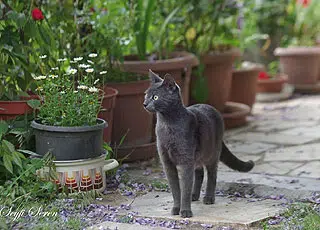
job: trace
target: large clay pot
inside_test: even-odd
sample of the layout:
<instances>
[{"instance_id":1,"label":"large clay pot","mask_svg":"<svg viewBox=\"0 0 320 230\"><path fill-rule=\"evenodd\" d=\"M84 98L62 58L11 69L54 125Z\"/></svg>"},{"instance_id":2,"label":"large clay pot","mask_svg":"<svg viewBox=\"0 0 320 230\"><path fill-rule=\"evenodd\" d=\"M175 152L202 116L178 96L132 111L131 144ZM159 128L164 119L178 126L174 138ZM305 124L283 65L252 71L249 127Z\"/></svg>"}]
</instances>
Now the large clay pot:
<instances>
[{"instance_id":1,"label":"large clay pot","mask_svg":"<svg viewBox=\"0 0 320 230\"><path fill-rule=\"evenodd\" d=\"M288 80L288 76L285 74L279 74L269 79L258 79L257 92L262 93L278 93L282 91L284 83L286 83Z\"/></svg>"},{"instance_id":2,"label":"large clay pot","mask_svg":"<svg viewBox=\"0 0 320 230\"><path fill-rule=\"evenodd\" d=\"M319 74L320 58L320 47L293 47L289 48L277 48L274 52L275 55L280 57L280 67L282 72L288 75L288 83L295 85L295 84L299 85L308 84L313 84L317 83Z\"/></svg>"},{"instance_id":3,"label":"large clay pot","mask_svg":"<svg viewBox=\"0 0 320 230\"><path fill-rule=\"evenodd\" d=\"M103 140L108 143L111 141L112 131L113 124L114 110L116 103L116 97L118 94L118 90L117 90L113 88L105 86L104 89L105 95L102 102L102 110L101 108L99 115L98 113L98 117L107 121L109 126L104 129Z\"/></svg>"},{"instance_id":4,"label":"large clay pot","mask_svg":"<svg viewBox=\"0 0 320 230\"><path fill-rule=\"evenodd\" d=\"M234 70L232 74L232 83L230 95L229 100L235 102L242 103L247 105L252 109L253 103L254 105L257 89L257 85L258 77L259 73L262 69L258 67L254 68L250 68L246 69Z\"/></svg>"},{"instance_id":5,"label":"large clay pot","mask_svg":"<svg viewBox=\"0 0 320 230\"><path fill-rule=\"evenodd\" d=\"M125 156L124 152L127 152L131 153L129 160L138 160L147 159L153 157L156 151L150 151L146 152L141 150L140 146L147 146L152 143L153 115L145 110L143 106L144 97L144 93L150 84L150 80L142 80L140 81L136 81L121 83L110 83L107 85L118 90L117 101L114 111L113 128L111 142L114 144L118 145L125 134L126 136L122 144L118 150L118 154L117 158L119 159ZM140 149L141 151L136 151L136 149ZM125 151L121 150L125 148ZM152 146L154 146L153 142Z\"/></svg>"},{"instance_id":6,"label":"large clay pot","mask_svg":"<svg viewBox=\"0 0 320 230\"><path fill-rule=\"evenodd\" d=\"M169 55L169 59L150 61L139 61L137 56L129 56L125 57L125 60L122 65L124 71L137 73L144 74L148 74L149 70L150 69L162 77L168 73L172 76L180 87L184 104L187 105L189 104L189 94L190 82L192 67L197 66L199 62L196 56L190 53L186 52L173 52Z\"/></svg>"},{"instance_id":7,"label":"large clay pot","mask_svg":"<svg viewBox=\"0 0 320 230\"><path fill-rule=\"evenodd\" d=\"M202 56L201 59L202 63L205 65L204 70L204 75L206 79L208 86L209 94L207 103L213 106L221 112L223 112L230 93L232 76L232 69L235 58L241 55L240 51L237 49L232 49L222 53L209 53Z\"/></svg>"}]
</instances>

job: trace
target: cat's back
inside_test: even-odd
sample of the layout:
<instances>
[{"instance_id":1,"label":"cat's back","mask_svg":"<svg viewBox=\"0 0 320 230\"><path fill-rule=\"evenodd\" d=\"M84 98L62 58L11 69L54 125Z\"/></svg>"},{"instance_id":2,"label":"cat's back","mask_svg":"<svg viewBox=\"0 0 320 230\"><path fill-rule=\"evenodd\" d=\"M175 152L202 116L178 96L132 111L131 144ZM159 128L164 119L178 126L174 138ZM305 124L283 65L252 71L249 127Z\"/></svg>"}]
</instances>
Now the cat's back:
<instances>
[{"instance_id":1,"label":"cat's back","mask_svg":"<svg viewBox=\"0 0 320 230\"><path fill-rule=\"evenodd\" d=\"M223 119L221 115L213 106L206 104L197 104L187 107L187 110L195 115L197 120L201 122L209 122L211 123L212 121L220 123L224 122L223 121Z\"/></svg>"}]
</instances>

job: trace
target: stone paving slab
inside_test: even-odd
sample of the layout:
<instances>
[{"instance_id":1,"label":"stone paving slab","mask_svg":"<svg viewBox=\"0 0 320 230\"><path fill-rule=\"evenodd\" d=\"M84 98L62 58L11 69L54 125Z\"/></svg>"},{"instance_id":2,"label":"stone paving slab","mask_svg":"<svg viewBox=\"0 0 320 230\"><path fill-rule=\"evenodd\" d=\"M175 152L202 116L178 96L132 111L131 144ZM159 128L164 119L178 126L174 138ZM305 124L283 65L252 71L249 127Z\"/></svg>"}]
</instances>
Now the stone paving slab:
<instances>
[{"instance_id":1,"label":"stone paving slab","mask_svg":"<svg viewBox=\"0 0 320 230\"><path fill-rule=\"evenodd\" d=\"M303 163L291 162L272 162L268 163L256 164L254 168L253 168L251 172L254 173L266 173L276 175L284 175L297 168L303 165Z\"/></svg>"},{"instance_id":2,"label":"stone paving slab","mask_svg":"<svg viewBox=\"0 0 320 230\"><path fill-rule=\"evenodd\" d=\"M272 120L264 121L260 122L254 130L256 131L263 132L273 132L280 131L288 129L298 127L296 126L303 127L308 127L313 126L318 124L317 122L313 121L305 121L299 122L285 121L277 119L276 120Z\"/></svg>"},{"instance_id":3,"label":"stone paving slab","mask_svg":"<svg viewBox=\"0 0 320 230\"><path fill-rule=\"evenodd\" d=\"M307 163L301 167L298 168L292 171L289 175L296 176L316 178L319 179L319 189L320 187L320 161L315 161Z\"/></svg>"},{"instance_id":4,"label":"stone paving slab","mask_svg":"<svg viewBox=\"0 0 320 230\"><path fill-rule=\"evenodd\" d=\"M226 144L231 151L231 152L236 153L237 153L258 154L274 148L278 146L277 145L264 143L258 142L227 142Z\"/></svg>"},{"instance_id":5,"label":"stone paving slab","mask_svg":"<svg viewBox=\"0 0 320 230\"><path fill-rule=\"evenodd\" d=\"M320 160L320 143L315 143L313 144L296 146L281 148L276 150L268 151L265 155L264 161L268 162L269 161L305 161ZM320 167L319 170L320 172Z\"/></svg>"},{"instance_id":6,"label":"stone paving slab","mask_svg":"<svg viewBox=\"0 0 320 230\"><path fill-rule=\"evenodd\" d=\"M281 133L290 135L307 136L313 137L317 138L320 138L320 126L315 126L311 127L299 127L291 129L284 131L279 132Z\"/></svg>"},{"instance_id":7,"label":"stone paving slab","mask_svg":"<svg viewBox=\"0 0 320 230\"><path fill-rule=\"evenodd\" d=\"M212 205L205 205L200 201L192 202L192 209L194 216L190 220L198 222L217 225L226 224L245 225L249 225L275 215L284 210L284 207L280 206L283 201L269 200L264 200L253 203L247 201L248 199L244 198L240 198L234 201L229 198L216 196L216 203ZM136 199L133 204L133 211L138 211L140 216L169 219L178 220L182 220L181 216L171 216L170 211L173 203L171 194L163 192L153 192L137 198Z\"/></svg>"},{"instance_id":8,"label":"stone paving slab","mask_svg":"<svg viewBox=\"0 0 320 230\"><path fill-rule=\"evenodd\" d=\"M284 145L299 145L307 143L313 141L318 138L306 136L290 135L278 133L273 133L269 134L265 133L249 132L245 132L247 133L242 133L238 135L232 136L230 138L231 140L246 141L253 141L269 143Z\"/></svg>"},{"instance_id":9,"label":"stone paving slab","mask_svg":"<svg viewBox=\"0 0 320 230\"><path fill-rule=\"evenodd\" d=\"M169 228L161 227L155 227L140 225L136 224L120 223L106 221L100 224L87 228L89 230L138 230L136 229L143 230L151 230L149 229L156 230L166 230Z\"/></svg>"}]
</instances>

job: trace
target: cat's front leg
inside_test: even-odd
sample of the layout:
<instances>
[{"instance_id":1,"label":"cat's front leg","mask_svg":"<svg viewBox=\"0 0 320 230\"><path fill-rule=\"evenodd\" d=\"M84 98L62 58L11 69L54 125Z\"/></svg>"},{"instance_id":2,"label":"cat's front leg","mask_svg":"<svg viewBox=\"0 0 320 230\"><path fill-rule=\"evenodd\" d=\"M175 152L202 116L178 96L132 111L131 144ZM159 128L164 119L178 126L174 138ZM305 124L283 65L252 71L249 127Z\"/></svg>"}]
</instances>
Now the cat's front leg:
<instances>
[{"instance_id":1,"label":"cat's front leg","mask_svg":"<svg viewBox=\"0 0 320 230\"><path fill-rule=\"evenodd\" d=\"M193 216L191 209L192 191L193 182L194 178L194 167L191 163L187 165L177 165L178 174L179 178L179 182L181 191L181 197L180 216L184 218Z\"/></svg>"},{"instance_id":2,"label":"cat's front leg","mask_svg":"<svg viewBox=\"0 0 320 230\"><path fill-rule=\"evenodd\" d=\"M171 191L173 198L174 203L171 212L172 215L179 215L180 211L180 206L181 194L180 190L179 179L177 169L176 167L169 158L166 154L162 154L161 159L164 166L164 170L166 174Z\"/></svg>"}]
</instances>

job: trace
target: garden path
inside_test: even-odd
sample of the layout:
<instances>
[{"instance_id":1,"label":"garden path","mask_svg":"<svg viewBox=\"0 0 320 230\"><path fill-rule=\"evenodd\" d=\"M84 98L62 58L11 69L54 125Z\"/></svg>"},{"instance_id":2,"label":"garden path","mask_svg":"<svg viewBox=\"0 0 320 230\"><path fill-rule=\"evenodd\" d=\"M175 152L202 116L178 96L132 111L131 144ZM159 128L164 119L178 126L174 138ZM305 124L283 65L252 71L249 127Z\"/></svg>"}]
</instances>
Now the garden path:
<instances>
[{"instance_id":1,"label":"garden path","mask_svg":"<svg viewBox=\"0 0 320 230\"><path fill-rule=\"evenodd\" d=\"M172 201L171 194L167 192L153 191L135 198L128 196L125 201L131 204L130 209L124 215L133 215L136 224L104 222L92 227L92 229L152 229L159 229L172 228L193 229L259 229L258 223L262 220L272 217L269 222L276 221L276 216L285 209L287 204L294 199L312 199L313 194L320 191L320 96L309 96L295 95L292 99L280 102L266 103L256 103L254 107L247 126L226 131L225 138L227 144L235 155L244 160L253 160L256 164L255 168L249 173L237 173L220 163L219 168L216 205L203 205L201 201L194 202L192 206L194 217L188 220L175 216L170 216L170 208ZM127 169L131 179L139 183L151 184L159 190L166 190L166 181L158 161L154 161L137 164L130 164Z\"/></svg>"}]
</instances>

